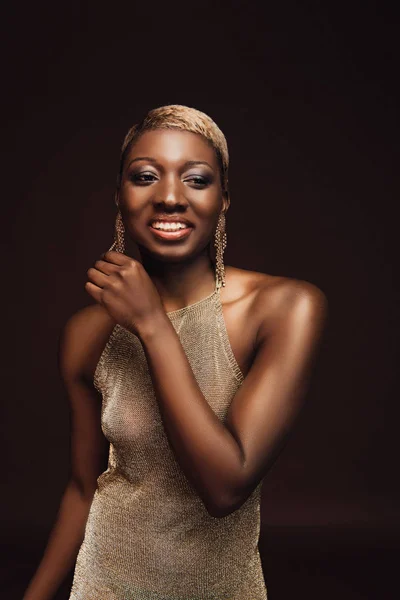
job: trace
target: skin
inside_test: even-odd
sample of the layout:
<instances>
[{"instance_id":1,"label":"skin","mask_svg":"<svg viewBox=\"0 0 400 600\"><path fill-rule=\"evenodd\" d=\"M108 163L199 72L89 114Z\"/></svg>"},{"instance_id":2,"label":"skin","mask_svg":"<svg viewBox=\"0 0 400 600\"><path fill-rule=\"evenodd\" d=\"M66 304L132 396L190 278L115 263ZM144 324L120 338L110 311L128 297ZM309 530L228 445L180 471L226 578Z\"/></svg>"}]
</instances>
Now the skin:
<instances>
[{"instance_id":1,"label":"skin","mask_svg":"<svg viewBox=\"0 0 400 600\"><path fill-rule=\"evenodd\" d=\"M101 429L101 395L93 385L94 372L105 345L116 323L132 331L143 345L166 433L177 460L212 516L223 517L240 507L271 467L286 441L304 402L308 382L327 314L327 300L322 291L309 282L225 266L226 286L220 292L224 318L232 350L245 378L231 402L227 420L224 425L215 415L200 391L179 339L166 313L201 300L214 290L215 276L209 256L209 246L213 241L219 212L229 208L229 197L222 192L215 151L199 135L177 130L157 130L145 133L132 148L125 162L121 184L116 200L121 210L127 235L138 243L142 262L112 251L104 253L89 269L85 288L95 302L72 315L65 324L59 339L59 371L67 392L70 409L71 445L70 476L42 560L24 595L24 600L50 600L74 564L83 536L98 477L107 467L109 444ZM148 228L149 218L162 215L183 215L195 225L188 239L174 242L156 239ZM210 165L183 166L188 159L206 161ZM158 160L129 163L138 156L150 156Z\"/></svg>"},{"instance_id":2,"label":"skin","mask_svg":"<svg viewBox=\"0 0 400 600\"><path fill-rule=\"evenodd\" d=\"M322 332L327 302L321 290L308 282L227 267L227 284L221 295L230 341L245 379L232 401L226 424L222 423L209 406L196 381L179 339L165 312L193 303L211 293L214 287L214 275L208 251L220 210L227 210L230 200L222 194L217 160L214 150L199 135L183 131L155 130L144 134L129 152L117 200L128 235L138 243L143 263L113 251L106 252L88 272L87 291L108 313L112 319L138 336L143 346L167 435L178 461L212 515L224 516L241 506L271 466L285 442L302 405L317 344ZM174 242L156 239L148 227L149 218L166 214L186 216L195 226L188 240ZM200 165L183 168L188 157L192 160L206 161L210 166ZM195 183L193 175L208 178L200 185ZM140 156L152 157L157 161L133 160Z\"/></svg>"}]
</instances>

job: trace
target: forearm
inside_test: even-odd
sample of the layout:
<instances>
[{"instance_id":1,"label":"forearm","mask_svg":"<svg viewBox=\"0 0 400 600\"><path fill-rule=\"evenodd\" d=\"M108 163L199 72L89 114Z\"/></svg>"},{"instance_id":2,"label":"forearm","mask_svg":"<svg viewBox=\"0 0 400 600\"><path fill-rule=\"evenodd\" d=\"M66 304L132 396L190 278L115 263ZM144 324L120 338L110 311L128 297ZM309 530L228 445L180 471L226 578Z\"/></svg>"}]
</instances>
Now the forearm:
<instances>
[{"instance_id":1,"label":"forearm","mask_svg":"<svg viewBox=\"0 0 400 600\"><path fill-rule=\"evenodd\" d=\"M218 511L220 507L231 505L239 488L243 470L241 449L234 437L213 411L201 392L178 336L167 316L161 316L139 332L167 436L178 461L187 477L193 484L209 510Z\"/></svg>"},{"instance_id":2,"label":"forearm","mask_svg":"<svg viewBox=\"0 0 400 600\"><path fill-rule=\"evenodd\" d=\"M71 481L67 486L62 498L56 521L51 532L43 557L36 572L23 596L23 600L51 600L75 562L84 534L85 527L92 500L90 497L84 498L76 485Z\"/></svg>"}]
</instances>

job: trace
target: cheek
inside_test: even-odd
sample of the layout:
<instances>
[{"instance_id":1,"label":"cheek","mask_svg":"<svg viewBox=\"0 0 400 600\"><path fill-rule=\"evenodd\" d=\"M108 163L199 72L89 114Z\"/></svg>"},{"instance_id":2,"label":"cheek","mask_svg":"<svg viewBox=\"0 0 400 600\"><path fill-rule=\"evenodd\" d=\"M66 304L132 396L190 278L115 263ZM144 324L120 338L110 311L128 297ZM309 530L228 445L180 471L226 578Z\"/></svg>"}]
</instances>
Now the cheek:
<instances>
[{"instance_id":1,"label":"cheek","mask_svg":"<svg viewBox=\"0 0 400 600\"><path fill-rule=\"evenodd\" d=\"M195 212L199 219L209 222L217 222L219 212L222 207L221 195L215 189L200 195L190 201L191 206L190 208Z\"/></svg>"},{"instance_id":2,"label":"cheek","mask_svg":"<svg viewBox=\"0 0 400 600\"><path fill-rule=\"evenodd\" d=\"M215 215L215 211L211 212L204 216L204 220L199 226L197 230L197 239L202 246L206 245L209 241L214 239L216 224L217 226L217 218Z\"/></svg>"},{"instance_id":3,"label":"cheek","mask_svg":"<svg viewBox=\"0 0 400 600\"><path fill-rule=\"evenodd\" d=\"M148 201L147 197L142 190L137 191L132 188L131 189L122 191L120 196L121 208L124 215L127 219L131 219L139 216L146 206Z\"/></svg>"}]
</instances>

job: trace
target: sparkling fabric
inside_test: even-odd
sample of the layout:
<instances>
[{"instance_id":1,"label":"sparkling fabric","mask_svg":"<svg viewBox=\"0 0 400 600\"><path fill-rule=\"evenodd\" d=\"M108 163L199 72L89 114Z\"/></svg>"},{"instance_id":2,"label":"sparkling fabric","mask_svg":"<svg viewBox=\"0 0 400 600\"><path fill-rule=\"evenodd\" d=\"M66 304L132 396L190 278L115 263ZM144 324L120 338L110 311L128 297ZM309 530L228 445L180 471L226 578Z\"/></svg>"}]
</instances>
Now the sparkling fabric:
<instances>
[{"instance_id":1,"label":"sparkling fabric","mask_svg":"<svg viewBox=\"0 0 400 600\"><path fill-rule=\"evenodd\" d=\"M243 505L231 514L221 518L211 516L176 460L164 429L142 345L137 336L117 324L111 334L96 367L93 384L102 394L102 429L110 444L108 467L99 477L87 521L84 538L77 557L70 600L267 600L267 594L258 547L260 527L260 508L261 482ZM218 417L224 422L232 398L243 381L243 375L233 354L224 320L218 288L212 294L189 306L167 313L180 339L202 393Z\"/></svg>"}]
</instances>

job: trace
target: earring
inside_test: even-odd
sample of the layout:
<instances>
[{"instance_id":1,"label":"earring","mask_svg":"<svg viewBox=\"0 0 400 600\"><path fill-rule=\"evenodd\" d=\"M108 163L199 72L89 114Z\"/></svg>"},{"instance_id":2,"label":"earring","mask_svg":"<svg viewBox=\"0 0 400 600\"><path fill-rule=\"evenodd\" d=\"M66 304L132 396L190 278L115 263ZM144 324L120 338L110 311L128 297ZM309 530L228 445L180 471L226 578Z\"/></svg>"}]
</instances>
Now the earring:
<instances>
[{"instance_id":1,"label":"earring","mask_svg":"<svg viewBox=\"0 0 400 600\"><path fill-rule=\"evenodd\" d=\"M115 224L114 237L114 241L112 245L108 250L114 250L121 253L125 253L124 234L125 231L120 210L118 211Z\"/></svg>"},{"instance_id":2,"label":"earring","mask_svg":"<svg viewBox=\"0 0 400 600\"><path fill-rule=\"evenodd\" d=\"M227 241L227 237L225 229L226 223L225 213L221 212L218 219L218 222L215 234L216 262L216 285L217 289L226 285L225 278L225 271L223 259L223 254L226 247Z\"/></svg>"}]
</instances>

